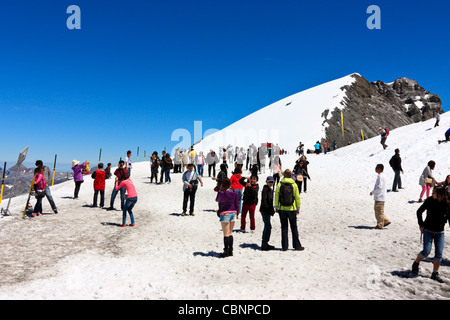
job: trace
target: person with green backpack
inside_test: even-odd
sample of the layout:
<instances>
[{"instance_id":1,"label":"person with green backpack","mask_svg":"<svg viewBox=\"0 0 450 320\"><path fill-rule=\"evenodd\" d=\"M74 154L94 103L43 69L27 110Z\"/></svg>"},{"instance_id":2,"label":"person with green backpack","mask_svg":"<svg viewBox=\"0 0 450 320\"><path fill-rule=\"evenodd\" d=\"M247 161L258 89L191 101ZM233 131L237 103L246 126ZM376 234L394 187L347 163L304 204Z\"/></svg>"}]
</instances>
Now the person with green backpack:
<instances>
[{"instance_id":1,"label":"person with green backpack","mask_svg":"<svg viewBox=\"0 0 450 320\"><path fill-rule=\"evenodd\" d=\"M279 213L282 232L281 246L283 251L288 251L288 230L289 224L291 229L294 250L299 251L305 250L300 243L297 224L297 217L299 213L301 201L298 186L292 178L292 171L288 169L284 171L284 177L277 186L275 194L275 199L274 203L275 207L275 211Z\"/></svg>"}]
</instances>

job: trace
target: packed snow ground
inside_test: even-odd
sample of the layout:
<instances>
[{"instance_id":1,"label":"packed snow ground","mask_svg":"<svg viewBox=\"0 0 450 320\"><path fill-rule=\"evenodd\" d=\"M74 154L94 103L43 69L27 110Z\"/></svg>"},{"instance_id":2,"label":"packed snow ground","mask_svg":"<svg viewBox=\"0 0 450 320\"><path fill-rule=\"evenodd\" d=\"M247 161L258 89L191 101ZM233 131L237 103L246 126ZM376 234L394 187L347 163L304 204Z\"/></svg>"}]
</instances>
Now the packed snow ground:
<instances>
[{"instance_id":1,"label":"packed snow ground","mask_svg":"<svg viewBox=\"0 0 450 320\"><path fill-rule=\"evenodd\" d=\"M132 179L137 186L138 200L135 209L136 227L119 228L122 212L89 207L93 196L92 179L87 175L81 189L79 201L72 199L74 185L71 181L52 187L52 193L60 212L56 215L52 213L47 200L43 199L44 216L21 220L25 197L13 198L10 209L14 216L0 218L0 266L0 299L177 299L181 300L232 299L276 300L335 299L377 300L382 299L450 299L449 237L447 238L440 272L446 283L440 284L429 278L432 270L432 260L422 261L420 277L405 278L416 255L422 249L416 215L420 190L419 176L429 160L436 161L435 177L442 181L450 172L450 143L437 144L450 124L450 113L442 115L440 127L434 128L433 120L393 130L387 141L389 148L384 151L377 138L354 144L325 155L307 155L312 181L308 181L308 192L301 194L301 212L298 219L300 239L305 251L280 251L280 223L276 214L272 220L273 228L271 242L278 249L267 253L260 250L263 222L258 212L255 233L234 233L234 257L223 259L218 257L223 247L223 238L216 212L214 181L207 177L203 178L204 186L197 191L195 217L181 217L182 195L181 174L171 174L172 183L161 185L149 184L149 162L133 163ZM376 179L375 167L377 163L384 163L388 184L392 183L393 173L388 164L395 148L400 148L405 173L402 177L404 188L401 192L387 194L386 215L393 223L384 230L376 230L372 198L369 194ZM282 157L284 169L293 167L297 156L291 154ZM108 205L113 179L107 181L106 200ZM260 176L261 189L269 170ZM121 208L117 197L115 206ZM234 230L240 229L238 220Z\"/></svg>"}]
</instances>

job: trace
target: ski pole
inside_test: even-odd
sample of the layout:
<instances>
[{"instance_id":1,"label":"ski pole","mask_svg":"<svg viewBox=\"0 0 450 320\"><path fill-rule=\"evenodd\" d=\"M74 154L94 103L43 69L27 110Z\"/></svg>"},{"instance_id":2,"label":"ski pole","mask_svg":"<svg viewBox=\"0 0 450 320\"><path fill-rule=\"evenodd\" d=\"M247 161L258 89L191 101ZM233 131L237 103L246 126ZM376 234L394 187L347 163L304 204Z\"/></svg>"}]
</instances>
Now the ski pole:
<instances>
[{"instance_id":1,"label":"ski pole","mask_svg":"<svg viewBox=\"0 0 450 320\"><path fill-rule=\"evenodd\" d=\"M2 198L4 189L5 176L6 170L7 161L6 163L5 161L4 166L2 181L1 185L0 198L0 203L2 202Z\"/></svg>"}]
</instances>

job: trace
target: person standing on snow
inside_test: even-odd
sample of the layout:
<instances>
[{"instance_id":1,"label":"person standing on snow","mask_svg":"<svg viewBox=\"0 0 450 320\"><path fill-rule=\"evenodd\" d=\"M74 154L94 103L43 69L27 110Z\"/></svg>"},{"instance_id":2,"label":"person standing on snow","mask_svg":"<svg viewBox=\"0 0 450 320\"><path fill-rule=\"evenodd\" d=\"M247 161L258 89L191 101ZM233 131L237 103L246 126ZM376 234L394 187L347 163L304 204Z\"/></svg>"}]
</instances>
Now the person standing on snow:
<instances>
[{"instance_id":1,"label":"person standing on snow","mask_svg":"<svg viewBox=\"0 0 450 320\"><path fill-rule=\"evenodd\" d=\"M228 178L224 178L221 182L219 186L219 190L216 197L216 202L218 202L219 208L217 215L219 216L223 233L224 248L224 252L219 256L222 258L233 256L233 236L232 234L237 216L237 212L239 205L238 194L231 189L231 182Z\"/></svg>"},{"instance_id":2,"label":"person standing on snow","mask_svg":"<svg viewBox=\"0 0 450 320\"><path fill-rule=\"evenodd\" d=\"M427 167L425 167L419 179L419 184L422 188L421 194L418 202L423 202L423 197L426 191L426 193L427 199L430 195L430 193L431 187L437 182L432 174L433 169L434 170L436 163L432 160L428 162Z\"/></svg>"},{"instance_id":3,"label":"person standing on snow","mask_svg":"<svg viewBox=\"0 0 450 320\"><path fill-rule=\"evenodd\" d=\"M127 152L127 155L125 161L125 168L127 169L127 173L130 178L131 176L132 162L131 157L132 153L129 149Z\"/></svg>"},{"instance_id":4,"label":"person standing on snow","mask_svg":"<svg viewBox=\"0 0 450 320\"><path fill-rule=\"evenodd\" d=\"M33 212L31 215L32 217L41 216L42 216L42 200L45 195L46 181L44 175L45 169L43 166L38 169L36 174L35 175L35 183L36 197L37 201L34 208Z\"/></svg>"},{"instance_id":5,"label":"person standing on snow","mask_svg":"<svg viewBox=\"0 0 450 320\"><path fill-rule=\"evenodd\" d=\"M203 177L204 173L204 166L206 162L205 158L203 154L203 151L200 151L195 157L195 164L197 165L197 169L200 176Z\"/></svg>"},{"instance_id":6,"label":"person standing on snow","mask_svg":"<svg viewBox=\"0 0 450 320\"><path fill-rule=\"evenodd\" d=\"M379 129L381 136L381 142L380 142L382 145L385 150L388 146L385 144L388 136L389 135L389 131L386 129L384 129L380 127Z\"/></svg>"},{"instance_id":7,"label":"person standing on snow","mask_svg":"<svg viewBox=\"0 0 450 320\"><path fill-rule=\"evenodd\" d=\"M294 250L299 251L304 250L299 239L297 223L297 217L299 213L301 203L300 198L300 194L296 183L292 178L292 172L288 169L284 171L284 177L277 186L275 194L275 202L274 200L275 211L279 214L281 226L281 237L282 251L288 251L288 229L290 225Z\"/></svg>"},{"instance_id":8,"label":"person standing on snow","mask_svg":"<svg viewBox=\"0 0 450 320\"><path fill-rule=\"evenodd\" d=\"M129 226L135 227L134 216L132 210L137 202L138 198L137 197L137 193L133 181L129 177L127 172L120 179L116 178L115 186L116 192L123 188L127 191L127 198L123 208L122 223L120 227L126 227L126 221L127 211L130 216L131 223Z\"/></svg>"},{"instance_id":9,"label":"person standing on snow","mask_svg":"<svg viewBox=\"0 0 450 320\"><path fill-rule=\"evenodd\" d=\"M55 214L57 214L58 213L56 205L50 191L49 181L51 181L51 176L50 169L48 166L44 166L42 160L37 160L35 163L36 167L33 174L37 174L39 172L41 167L44 167L44 175L46 182L45 195L50 204L51 207Z\"/></svg>"},{"instance_id":10,"label":"person standing on snow","mask_svg":"<svg viewBox=\"0 0 450 320\"><path fill-rule=\"evenodd\" d=\"M402 186L402 182L400 173L402 174L404 173L401 165L400 150L396 149L394 155L389 162L390 165L394 171L395 174L393 184L392 191L394 192L398 192L397 188L398 186L398 189L403 189Z\"/></svg>"},{"instance_id":11,"label":"person standing on snow","mask_svg":"<svg viewBox=\"0 0 450 320\"><path fill-rule=\"evenodd\" d=\"M87 163L87 161L80 165L80 161L76 160L72 160L72 166L73 174L75 185L74 195L74 199L78 199L78 196L81 185L84 181L83 176L83 171L86 167Z\"/></svg>"},{"instance_id":12,"label":"person standing on snow","mask_svg":"<svg viewBox=\"0 0 450 320\"><path fill-rule=\"evenodd\" d=\"M442 259L442 255L445 241L444 230L445 225L449 219L449 197L443 187L433 188L432 197L427 198L425 201L417 211L418 224L423 235L423 249L417 256L412 266L412 274L419 275L419 263L429 255L431 251L432 244L434 241L435 249L435 255L433 261L433 272L430 278L440 283L445 283L440 277L438 272ZM424 211L427 211L427 215L425 221L423 221L422 215Z\"/></svg>"},{"instance_id":13,"label":"person standing on snow","mask_svg":"<svg viewBox=\"0 0 450 320\"><path fill-rule=\"evenodd\" d=\"M175 150L174 161L173 159L174 165L174 172L172 173L181 173L182 156L181 153L180 148L178 148Z\"/></svg>"},{"instance_id":14,"label":"person standing on snow","mask_svg":"<svg viewBox=\"0 0 450 320\"><path fill-rule=\"evenodd\" d=\"M183 187L183 195L184 193L183 202L183 211L182 216L186 215L188 201L190 201L190 208L189 215L194 216L195 197L198 186L199 181L203 188L203 183L201 179L198 175L196 171L194 171L194 166L191 162L187 166L187 171L184 172L182 177Z\"/></svg>"},{"instance_id":15,"label":"person standing on snow","mask_svg":"<svg viewBox=\"0 0 450 320\"><path fill-rule=\"evenodd\" d=\"M91 177L94 179L94 185L93 183L94 188L93 207L97 207L98 194L100 193L100 207L102 208L104 207L105 191L105 184L106 174L103 168L104 168L104 164L103 163L99 163L98 165L98 169L92 173Z\"/></svg>"},{"instance_id":16,"label":"person standing on snow","mask_svg":"<svg viewBox=\"0 0 450 320\"><path fill-rule=\"evenodd\" d=\"M211 151L207 154L206 161L208 165L208 174L210 178L211 176L211 169L213 172L213 177L217 176L216 175L216 164L220 163L219 162L219 158L215 152L216 151L210 150Z\"/></svg>"},{"instance_id":17,"label":"person standing on snow","mask_svg":"<svg viewBox=\"0 0 450 320\"><path fill-rule=\"evenodd\" d=\"M318 140L315 145L315 152L316 154L320 154L320 144Z\"/></svg>"},{"instance_id":18,"label":"person standing on snow","mask_svg":"<svg viewBox=\"0 0 450 320\"><path fill-rule=\"evenodd\" d=\"M271 176L266 177L266 185L264 185L261 195L261 200L260 211L264 225L262 237L261 251L266 251L273 250L276 248L269 244L271 233L272 228L271 221L271 217L275 214L274 203L273 205L274 187L275 179Z\"/></svg>"},{"instance_id":19,"label":"person standing on snow","mask_svg":"<svg viewBox=\"0 0 450 320\"><path fill-rule=\"evenodd\" d=\"M373 191L369 194L374 197L375 205L374 203L375 216L377 221L377 225L374 229L382 229L390 224L391 224L390 220L385 216L384 211L387 191L385 178L383 172L385 167L381 164L378 164L375 169L377 174L377 179Z\"/></svg>"},{"instance_id":20,"label":"person standing on snow","mask_svg":"<svg viewBox=\"0 0 450 320\"><path fill-rule=\"evenodd\" d=\"M106 210L114 210L114 202L117 195L120 190L121 205L121 207L122 211L125 203L125 188L120 188L122 189L118 190L117 191L114 185L112 192L110 200L110 207ZM125 164L123 160L120 160L118 164L118 168L114 171L114 174L118 180L123 180L123 176L127 173L127 169L124 167L124 163Z\"/></svg>"}]
</instances>

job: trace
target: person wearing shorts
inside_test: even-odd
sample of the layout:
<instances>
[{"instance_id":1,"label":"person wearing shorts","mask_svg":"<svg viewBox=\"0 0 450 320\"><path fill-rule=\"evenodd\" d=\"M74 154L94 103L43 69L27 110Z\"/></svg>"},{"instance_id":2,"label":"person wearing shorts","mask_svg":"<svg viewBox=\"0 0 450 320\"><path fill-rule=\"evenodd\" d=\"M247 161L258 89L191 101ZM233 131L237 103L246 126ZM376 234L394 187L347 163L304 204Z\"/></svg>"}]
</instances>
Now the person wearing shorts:
<instances>
[{"instance_id":1,"label":"person wearing shorts","mask_svg":"<svg viewBox=\"0 0 450 320\"><path fill-rule=\"evenodd\" d=\"M233 255L233 238L232 233L234 228L237 212L239 208L239 198L238 193L231 189L231 182L229 178L224 178L221 182L219 187L219 191L216 197L216 201L219 205L219 209L217 213L220 219L221 224L223 232L224 242L224 252L219 256L223 258L228 257Z\"/></svg>"}]
</instances>

